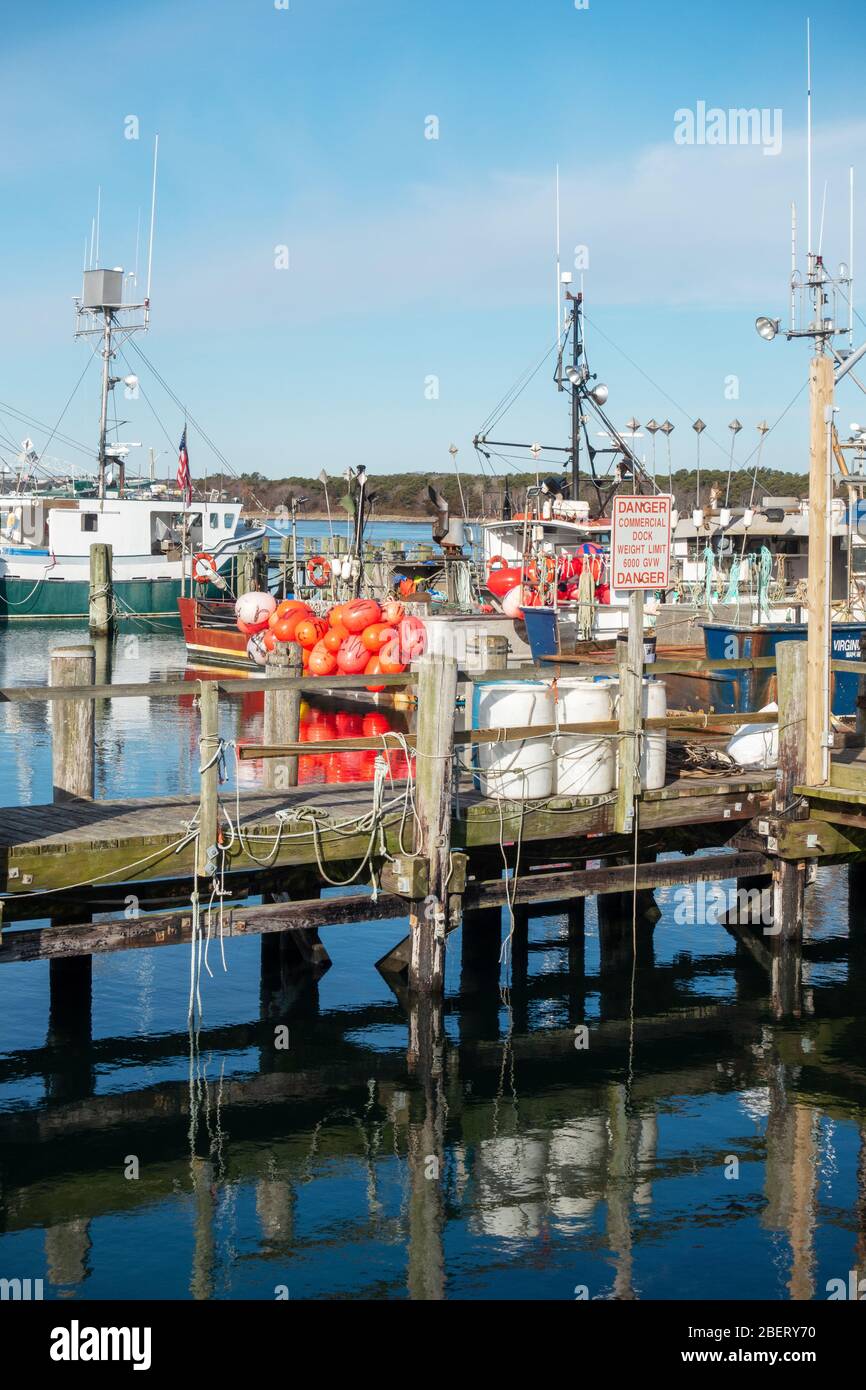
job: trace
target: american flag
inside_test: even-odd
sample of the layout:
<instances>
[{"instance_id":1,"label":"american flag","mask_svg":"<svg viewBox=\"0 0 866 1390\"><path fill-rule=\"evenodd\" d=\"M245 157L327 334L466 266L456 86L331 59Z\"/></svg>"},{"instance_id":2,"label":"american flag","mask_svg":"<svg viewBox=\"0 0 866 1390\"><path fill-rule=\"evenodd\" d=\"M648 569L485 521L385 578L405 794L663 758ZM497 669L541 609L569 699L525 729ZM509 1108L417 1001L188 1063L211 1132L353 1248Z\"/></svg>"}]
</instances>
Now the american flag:
<instances>
[{"instance_id":1,"label":"american flag","mask_svg":"<svg viewBox=\"0 0 866 1390\"><path fill-rule=\"evenodd\" d=\"M177 483L183 497L185 506L190 504L193 494L186 439L186 428L185 426L179 446L179 456L177 474Z\"/></svg>"}]
</instances>

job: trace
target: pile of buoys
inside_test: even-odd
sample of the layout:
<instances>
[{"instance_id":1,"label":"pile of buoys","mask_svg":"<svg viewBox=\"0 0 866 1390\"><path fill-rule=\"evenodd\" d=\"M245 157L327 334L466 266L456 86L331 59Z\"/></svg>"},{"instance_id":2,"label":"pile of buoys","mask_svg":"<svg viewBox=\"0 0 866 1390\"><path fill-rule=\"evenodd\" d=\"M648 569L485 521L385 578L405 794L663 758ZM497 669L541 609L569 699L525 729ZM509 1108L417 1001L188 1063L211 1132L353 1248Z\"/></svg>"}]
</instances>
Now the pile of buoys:
<instances>
[{"instance_id":1,"label":"pile of buoys","mask_svg":"<svg viewBox=\"0 0 866 1390\"><path fill-rule=\"evenodd\" d=\"M295 642L302 648L304 670L317 677L326 677L338 674L400 674L414 660L425 653L426 633L422 620L405 613L402 603L390 601L381 606L373 599L359 598L332 607L324 617L317 616L305 602L293 599L278 603L271 595L254 592L243 596L236 604L237 626L249 639L246 652L256 664L264 665L279 643ZM380 685L370 685L366 689L375 692L385 689Z\"/></svg>"}]
</instances>

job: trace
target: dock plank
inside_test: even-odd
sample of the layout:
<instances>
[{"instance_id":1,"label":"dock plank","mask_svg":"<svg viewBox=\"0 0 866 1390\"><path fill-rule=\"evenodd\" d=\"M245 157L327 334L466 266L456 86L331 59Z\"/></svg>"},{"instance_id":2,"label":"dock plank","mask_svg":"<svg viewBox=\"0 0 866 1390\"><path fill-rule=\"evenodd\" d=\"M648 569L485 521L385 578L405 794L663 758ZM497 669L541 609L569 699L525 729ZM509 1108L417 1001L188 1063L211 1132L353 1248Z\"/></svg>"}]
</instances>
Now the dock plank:
<instances>
[{"instance_id":1,"label":"dock plank","mask_svg":"<svg viewBox=\"0 0 866 1390\"><path fill-rule=\"evenodd\" d=\"M0 891L10 894L56 894L79 884L132 883L189 876L193 869L194 845L189 841L178 850L197 811L198 799L187 794L154 800L137 798L86 803L32 806L0 814ZM452 831L453 847L469 849L521 838L527 841L612 834L613 806L610 798L553 798L542 804L498 803L485 799L467 778L458 789ZM640 804L640 824L645 830L694 826L726 820L745 822L764 809L774 778L766 773L718 780L680 778L660 790L646 793ZM373 801L370 783L242 792L239 801L242 830L264 837L252 847L256 860L235 844L228 853L227 871L252 873L274 848L279 829L277 813L315 810L335 823L366 817ZM276 867L306 866L316 862L314 834L308 823L285 824L271 862ZM365 856L369 841L369 829L336 831L325 824L320 831L318 848L324 860L349 862ZM404 783L389 784L385 797L396 804L385 819L385 840L390 852L398 852ZM221 798L234 822L239 800L231 791ZM411 839L411 816L403 838Z\"/></svg>"}]
</instances>

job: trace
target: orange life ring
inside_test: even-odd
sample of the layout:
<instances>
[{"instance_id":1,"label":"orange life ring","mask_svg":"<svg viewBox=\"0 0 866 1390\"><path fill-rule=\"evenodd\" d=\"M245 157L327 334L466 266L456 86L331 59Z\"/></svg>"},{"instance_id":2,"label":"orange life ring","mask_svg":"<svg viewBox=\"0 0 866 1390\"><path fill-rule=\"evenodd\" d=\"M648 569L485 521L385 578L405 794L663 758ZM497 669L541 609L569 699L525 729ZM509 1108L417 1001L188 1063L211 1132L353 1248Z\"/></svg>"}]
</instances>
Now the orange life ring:
<instances>
[{"instance_id":1,"label":"orange life ring","mask_svg":"<svg viewBox=\"0 0 866 1390\"><path fill-rule=\"evenodd\" d=\"M324 556L316 555L307 562L307 570L308 576L315 587L321 588L327 585L331 577L331 566L329 562Z\"/></svg>"},{"instance_id":2,"label":"orange life ring","mask_svg":"<svg viewBox=\"0 0 866 1390\"><path fill-rule=\"evenodd\" d=\"M192 577L193 581L201 583L208 582L217 571L217 566L213 556L206 552L199 552L194 555L192 566ZM201 564L204 568L204 573L199 573L199 567Z\"/></svg>"},{"instance_id":3,"label":"orange life ring","mask_svg":"<svg viewBox=\"0 0 866 1390\"><path fill-rule=\"evenodd\" d=\"M508 563L502 555L496 555L491 558L488 563L488 572L495 572L501 569L509 568Z\"/></svg>"}]
</instances>

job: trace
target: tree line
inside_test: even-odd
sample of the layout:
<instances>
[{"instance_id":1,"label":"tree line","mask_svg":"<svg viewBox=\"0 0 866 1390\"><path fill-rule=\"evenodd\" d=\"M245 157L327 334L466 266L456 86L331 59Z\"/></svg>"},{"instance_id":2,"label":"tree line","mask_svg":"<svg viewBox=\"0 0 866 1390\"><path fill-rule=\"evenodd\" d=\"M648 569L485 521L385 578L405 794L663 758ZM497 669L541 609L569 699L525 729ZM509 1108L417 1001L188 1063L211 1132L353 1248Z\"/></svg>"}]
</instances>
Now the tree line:
<instances>
[{"instance_id":1,"label":"tree line","mask_svg":"<svg viewBox=\"0 0 866 1390\"><path fill-rule=\"evenodd\" d=\"M417 520L432 515L427 489L431 483L446 499L453 515L463 515L464 504L468 518L500 516L506 493L506 479L462 473L424 474L419 472L369 475L367 490L372 499L372 516ZM765 468L732 470L729 481L727 469L702 469L700 476L700 502L709 505L711 488L716 488L720 505L740 506L759 505L764 497L805 497L808 493L808 474ZM261 473L244 473L238 479L237 490L247 509L275 511L298 501L301 516L323 517L327 514L325 488L319 479L293 475L280 479L265 478ZM661 491L672 493L681 512L697 505L698 483L696 469L679 469L671 473L657 472L656 482ZM513 512L524 510L527 487L536 485L536 473L514 472L506 477ZM328 475L327 491L332 515L344 514L342 503L348 488L342 475ZM598 496L590 475L582 473L580 494L596 512ZM610 485L602 482L602 495L606 495Z\"/></svg>"}]
</instances>

